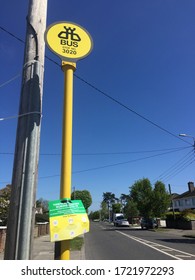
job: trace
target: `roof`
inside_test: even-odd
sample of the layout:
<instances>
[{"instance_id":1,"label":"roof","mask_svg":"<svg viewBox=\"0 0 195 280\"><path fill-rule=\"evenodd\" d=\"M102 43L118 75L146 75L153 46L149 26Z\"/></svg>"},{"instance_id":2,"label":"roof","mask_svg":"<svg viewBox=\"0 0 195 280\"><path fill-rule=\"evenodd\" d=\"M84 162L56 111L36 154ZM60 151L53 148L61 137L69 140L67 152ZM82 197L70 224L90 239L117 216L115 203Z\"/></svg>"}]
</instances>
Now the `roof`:
<instances>
[{"instance_id":1,"label":"roof","mask_svg":"<svg viewBox=\"0 0 195 280\"><path fill-rule=\"evenodd\" d=\"M187 191L179 195L172 199L176 199L174 200L184 198L195 197L195 190L193 191Z\"/></svg>"}]
</instances>

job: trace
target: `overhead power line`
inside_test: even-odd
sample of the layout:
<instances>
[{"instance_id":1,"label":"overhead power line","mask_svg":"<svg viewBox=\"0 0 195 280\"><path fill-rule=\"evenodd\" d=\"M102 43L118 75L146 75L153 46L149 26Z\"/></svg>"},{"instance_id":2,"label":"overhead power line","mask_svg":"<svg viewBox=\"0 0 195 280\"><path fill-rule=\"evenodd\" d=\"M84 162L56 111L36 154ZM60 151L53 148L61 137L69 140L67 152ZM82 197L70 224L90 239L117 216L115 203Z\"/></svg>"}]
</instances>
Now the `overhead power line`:
<instances>
[{"instance_id":1,"label":"overhead power line","mask_svg":"<svg viewBox=\"0 0 195 280\"><path fill-rule=\"evenodd\" d=\"M157 152L168 151L180 151L186 149L191 148L191 146L185 146L187 147L169 148L165 149L147 150L135 151L131 151L113 152L105 152L87 153L73 153L73 156L100 156L119 155L136 154L153 153ZM61 153L40 153L40 156L61 156ZM0 152L1 155L14 155L14 152Z\"/></svg>"},{"instance_id":2,"label":"overhead power line","mask_svg":"<svg viewBox=\"0 0 195 280\"><path fill-rule=\"evenodd\" d=\"M111 100L124 108L141 118L151 124L155 126L161 130L169 134L174 137L183 141L189 144L189 142L181 138L177 135L174 134L161 126L147 118L134 110L128 106L124 104L118 100L114 98L105 92L99 89L93 85L75 74L73 75L78 78L80 80L85 83L89 86L103 95L107 98Z\"/></svg>"},{"instance_id":3,"label":"overhead power line","mask_svg":"<svg viewBox=\"0 0 195 280\"><path fill-rule=\"evenodd\" d=\"M9 31L1 26L0 25L0 29L8 34L17 40L23 43L25 43L25 41L20 38Z\"/></svg>"},{"instance_id":4,"label":"overhead power line","mask_svg":"<svg viewBox=\"0 0 195 280\"><path fill-rule=\"evenodd\" d=\"M120 101L114 98L104 91L100 90L97 86L95 86L84 79L75 74L73 75L82 82L89 86L97 92L101 94L105 97L122 107L127 110L141 118L159 129L172 136L180 140L189 144L193 147L193 145L187 141L182 138L159 125L158 124L142 115ZM173 169L172 174L170 169L168 169L169 173L168 172L166 176L161 178L166 179L176 175L195 161L195 159L191 158L181 163L181 165L180 166L176 166L174 171ZM152 157L161 155L160 153L159 155L155 155L135 160L124 162L109 165L105 166L88 169L74 172L75 173L90 171L118 165L140 160L145 159ZM4 28L0 26L0 29L19 41L19 42L26 43L22 39L12 33ZM100 155L100 154L104 155L109 154L119 154L117 153L96 153L90 154L88 153L79 154L81 155ZM20 74L18 74L11 79L1 85L0 86L1 87L11 82L20 76ZM56 65L61 68L61 65L52 59L47 56L45 56L47 59ZM1 118L0 120L4 120L6 119L13 118L13 117L9 117L7 118ZM131 152L124 152L124 154L129 153L133 153ZM44 154L46 155L50 155L52 154ZM48 177L53 177L53 175L52 175ZM55 177L60 175L54 175ZM14 116L14 117L18 117L19 116ZM57 155L58 154L54 154L52 155ZM167 153L162 153L165 154Z\"/></svg>"},{"instance_id":5,"label":"overhead power line","mask_svg":"<svg viewBox=\"0 0 195 280\"><path fill-rule=\"evenodd\" d=\"M74 171L73 174L78 173L80 173L90 171L101 169L104 169L105 168L117 166L127 164L134 162L135 162L148 159L156 157L161 156L175 152L177 151L168 151L170 152L166 152L162 153L149 156L140 158L127 161L115 163L102 166L91 168L83 170L78 171Z\"/></svg>"},{"instance_id":6,"label":"overhead power line","mask_svg":"<svg viewBox=\"0 0 195 280\"><path fill-rule=\"evenodd\" d=\"M15 75L13 78L12 78L5 82L0 85L0 88L10 83L22 75L20 74Z\"/></svg>"},{"instance_id":7,"label":"overhead power line","mask_svg":"<svg viewBox=\"0 0 195 280\"><path fill-rule=\"evenodd\" d=\"M105 165L92 168L85 169L76 171L71 172L74 174L86 172L93 171L101 169L103 169L116 166L123 165L139 161L149 159L155 157L162 156L170 153L177 152L175 151L168 151L170 152L166 152L158 154L157 154L150 156L144 157L137 159L135 159L127 161L121 162ZM59 176L61 175L51 175L49 176L43 176L39 177L39 179L43 179Z\"/></svg>"},{"instance_id":8,"label":"overhead power line","mask_svg":"<svg viewBox=\"0 0 195 280\"><path fill-rule=\"evenodd\" d=\"M81 81L92 88L96 91L103 95L105 97L119 105L125 109L136 115L142 119L146 121L159 129L172 136L180 140L189 144L190 144L189 142L175 134L166 129L149 119L137 112L128 106L124 104L120 101L114 98L104 91L100 90L100 89L74 73L74 76ZM12 33L6 29L0 26L1 31L2 30L14 38L23 43L24 43L24 40L21 39L17 36L16 36ZM61 65L52 59L47 56L45 56L46 58L56 65L61 68Z\"/></svg>"},{"instance_id":9,"label":"overhead power line","mask_svg":"<svg viewBox=\"0 0 195 280\"><path fill-rule=\"evenodd\" d=\"M171 178L172 178L177 175L177 174L181 172L195 161L195 158L194 149L189 152L183 157L173 165L166 170L160 175L156 178L162 181L166 181Z\"/></svg>"},{"instance_id":10,"label":"overhead power line","mask_svg":"<svg viewBox=\"0 0 195 280\"><path fill-rule=\"evenodd\" d=\"M103 169L116 166L123 165L139 161L145 160L156 157L161 156L172 153L180 151L184 149L188 148L190 147L186 147L184 148L176 149L167 151L162 153L160 153L153 155L136 159L134 159L122 162L115 163L101 166L91 168L75 171L71 172L74 174L88 172ZM61 176L58 174L53 175L41 176L40 175L39 179L45 179L57 177ZM0 182L1 183L5 183L5 179L3 182ZM11 154L9 153L4 153L7 154ZM0 154L2 154L1 152Z\"/></svg>"}]
</instances>

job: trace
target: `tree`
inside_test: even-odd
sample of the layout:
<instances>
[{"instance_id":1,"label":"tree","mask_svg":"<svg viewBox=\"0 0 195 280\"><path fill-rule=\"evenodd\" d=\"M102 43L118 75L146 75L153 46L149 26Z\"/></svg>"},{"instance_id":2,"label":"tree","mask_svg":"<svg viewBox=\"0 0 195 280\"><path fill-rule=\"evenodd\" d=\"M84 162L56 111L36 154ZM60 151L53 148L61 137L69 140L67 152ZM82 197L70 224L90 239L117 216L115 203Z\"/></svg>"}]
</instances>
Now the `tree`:
<instances>
[{"instance_id":1,"label":"tree","mask_svg":"<svg viewBox=\"0 0 195 280\"><path fill-rule=\"evenodd\" d=\"M126 216L126 217L131 218L140 216L139 215L139 211L137 207L137 203L134 201L132 200L134 199L129 199L126 204L124 208L124 212Z\"/></svg>"},{"instance_id":2,"label":"tree","mask_svg":"<svg viewBox=\"0 0 195 280\"><path fill-rule=\"evenodd\" d=\"M95 212L91 211L89 215L89 218L92 220L99 220L100 218L100 212L98 211L93 211Z\"/></svg>"},{"instance_id":3,"label":"tree","mask_svg":"<svg viewBox=\"0 0 195 280\"><path fill-rule=\"evenodd\" d=\"M114 194L110 192L106 192L104 193L103 194L103 201L106 202L106 203L108 207L109 210L111 206L115 201L115 194Z\"/></svg>"},{"instance_id":4,"label":"tree","mask_svg":"<svg viewBox=\"0 0 195 280\"><path fill-rule=\"evenodd\" d=\"M165 186L161 181L157 181L155 184L153 192L153 197L152 202L153 212L156 217L160 217L165 213L169 206L171 201L170 199L170 195L166 190Z\"/></svg>"},{"instance_id":5,"label":"tree","mask_svg":"<svg viewBox=\"0 0 195 280\"><path fill-rule=\"evenodd\" d=\"M150 181L146 177L135 182L133 186L131 187L130 188L130 195L133 200L137 205L137 209L139 210L141 216L149 217L152 216L152 204L151 206L152 198L152 187Z\"/></svg>"},{"instance_id":6,"label":"tree","mask_svg":"<svg viewBox=\"0 0 195 280\"><path fill-rule=\"evenodd\" d=\"M121 193L120 199L122 207L122 212L124 212L124 209L130 199L130 195L122 194Z\"/></svg>"},{"instance_id":7,"label":"tree","mask_svg":"<svg viewBox=\"0 0 195 280\"><path fill-rule=\"evenodd\" d=\"M9 208L11 192L11 185L7 185L6 187L0 190L0 225L2 225L6 226L7 224Z\"/></svg>"},{"instance_id":8,"label":"tree","mask_svg":"<svg viewBox=\"0 0 195 280\"><path fill-rule=\"evenodd\" d=\"M165 186L161 181L157 181L154 186L153 190L150 182L149 179L145 178L144 179L137 180L131 188L130 186L130 195L133 200L133 202L137 204L137 208L139 211L141 216L148 217L161 217L163 213L165 213L167 209L170 204L170 196L167 191L166 192Z\"/></svg>"},{"instance_id":9,"label":"tree","mask_svg":"<svg viewBox=\"0 0 195 280\"><path fill-rule=\"evenodd\" d=\"M48 201L43 199L44 198L39 198L36 202L36 208L42 208L42 212L45 213L43 212L48 212Z\"/></svg>"},{"instance_id":10,"label":"tree","mask_svg":"<svg viewBox=\"0 0 195 280\"><path fill-rule=\"evenodd\" d=\"M71 195L71 199L74 200L81 200L83 204L85 209L86 209L86 212L88 212L88 208L91 206L92 202L92 198L90 192L86 190L78 190L74 191Z\"/></svg>"},{"instance_id":11,"label":"tree","mask_svg":"<svg viewBox=\"0 0 195 280\"><path fill-rule=\"evenodd\" d=\"M112 212L115 213L120 213L122 211L121 208L121 204L119 203L113 203L112 206Z\"/></svg>"},{"instance_id":12,"label":"tree","mask_svg":"<svg viewBox=\"0 0 195 280\"><path fill-rule=\"evenodd\" d=\"M115 201L115 194L114 194L110 192L106 192L104 193L103 194L103 202L105 202L107 204L109 217L109 223L111 219L110 215L111 217L110 213L111 214L110 212L111 206Z\"/></svg>"},{"instance_id":13,"label":"tree","mask_svg":"<svg viewBox=\"0 0 195 280\"><path fill-rule=\"evenodd\" d=\"M38 207L41 211L40 212L38 211L35 216L35 223L40 222L49 222L49 214L48 201L43 199L44 198L39 198L36 202L36 210L38 210Z\"/></svg>"},{"instance_id":14,"label":"tree","mask_svg":"<svg viewBox=\"0 0 195 280\"><path fill-rule=\"evenodd\" d=\"M101 204L101 218L102 220L107 219L109 219L109 214L107 204L106 202L102 201Z\"/></svg>"}]
</instances>

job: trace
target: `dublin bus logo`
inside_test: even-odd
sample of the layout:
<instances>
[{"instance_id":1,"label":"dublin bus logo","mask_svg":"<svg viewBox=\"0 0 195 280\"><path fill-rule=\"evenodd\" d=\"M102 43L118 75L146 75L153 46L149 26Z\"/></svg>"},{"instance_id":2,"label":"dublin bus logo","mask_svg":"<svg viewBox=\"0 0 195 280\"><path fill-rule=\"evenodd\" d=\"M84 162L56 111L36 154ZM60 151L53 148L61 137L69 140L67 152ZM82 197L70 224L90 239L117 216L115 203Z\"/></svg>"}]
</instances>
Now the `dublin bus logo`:
<instances>
[{"instance_id":1,"label":"dublin bus logo","mask_svg":"<svg viewBox=\"0 0 195 280\"><path fill-rule=\"evenodd\" d=\"M60 32L58 35L58 36L61 40L60 41L61 45L65 45L69 46L78 47L78 42L82 40L81 39L79 35L75 32L76 28L73 28L64 26L64 28L65 30Z\"/></svg>"}]
</instances>

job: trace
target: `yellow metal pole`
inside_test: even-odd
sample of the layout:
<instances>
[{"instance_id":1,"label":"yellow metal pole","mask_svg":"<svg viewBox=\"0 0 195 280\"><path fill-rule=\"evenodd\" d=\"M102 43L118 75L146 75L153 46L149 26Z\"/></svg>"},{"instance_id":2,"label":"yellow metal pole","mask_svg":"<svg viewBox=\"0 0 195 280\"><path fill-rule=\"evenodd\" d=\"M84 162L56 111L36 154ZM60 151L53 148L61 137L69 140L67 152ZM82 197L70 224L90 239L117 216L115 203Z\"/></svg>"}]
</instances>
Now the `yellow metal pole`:
<instances>
[{"instance_id":1,"label":"yellow metal pole","mask_svg":"<svg viewBox=\"0 0 195 280\"><path fill-rule=\"evenodd\" d=\"M73 107L73 73L76 69L76 63L62 61L62 69L64 72L64 100L63 117L62 140L62 150L61 169L61 173L60 196L61 199L66 198L71 199L71 184L72 162L72 129ZM70 240L65 240L60 242L60 248L61 253L60 258L62 260L70 260Z\"/></svg>"}]
</instances>

